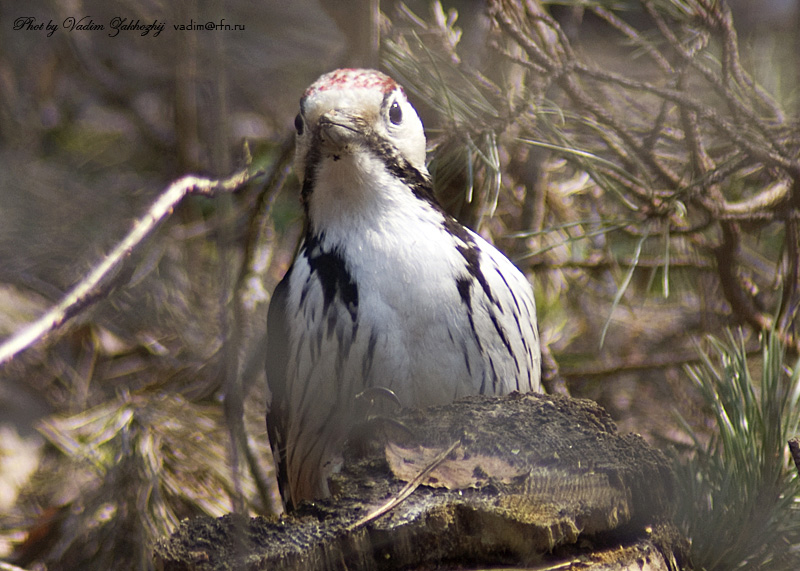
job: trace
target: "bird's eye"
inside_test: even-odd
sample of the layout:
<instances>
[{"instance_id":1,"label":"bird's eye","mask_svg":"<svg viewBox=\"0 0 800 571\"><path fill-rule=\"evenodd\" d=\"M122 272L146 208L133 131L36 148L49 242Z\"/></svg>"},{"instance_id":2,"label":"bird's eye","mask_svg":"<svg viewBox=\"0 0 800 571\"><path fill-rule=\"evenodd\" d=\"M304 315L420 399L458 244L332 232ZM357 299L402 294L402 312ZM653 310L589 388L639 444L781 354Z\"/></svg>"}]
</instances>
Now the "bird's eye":
<instances>
[{"instance_id":1,"label":"bird's eye","mask_svg":"<svg viewBox=\"0 0 800 571\"><path fill-rule=\"evenodd\" d=\"M392 124L397 125L401 124L402 118L402 111L400 105L396 101L391 104L389 111L389 118Z\"/></svg>"},{"instance_id":2,"label":"bird's eye","mask_svg":"<svg viewBox=\"0 0 800 571\"><path fill-rule=\"evenodd\" d=\"M295 118L294 123L295 128L298 136L303 134L304 127L304 124L303 119L300 113L298 113Z\"/></svg>"}]
</instances>

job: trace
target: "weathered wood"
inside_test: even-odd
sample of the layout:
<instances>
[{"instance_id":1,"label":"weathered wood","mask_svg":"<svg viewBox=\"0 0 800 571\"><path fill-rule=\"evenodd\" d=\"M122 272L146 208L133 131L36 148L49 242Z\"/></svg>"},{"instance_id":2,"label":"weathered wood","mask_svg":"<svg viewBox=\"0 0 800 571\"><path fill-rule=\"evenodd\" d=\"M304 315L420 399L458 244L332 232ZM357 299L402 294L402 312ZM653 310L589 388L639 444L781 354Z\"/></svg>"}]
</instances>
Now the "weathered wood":
<instances>
[{"instance_id":1,"label":"weathered wood","mask_svg":"<svg viewBox=\"0 0 800 571\"><path fill-rule=\"evenodd\" d=\"M217 520L202 518L183 522L173 536L158 543L155 554L160 570L285 569L324 570L400 569L502 565L564 564L558 569L674 569L681 566L683 542L668 523L675 485L667 459L635 435L619 436L610 417L595 403L558 396L516 394L501 398L471 397L450 405L401 412L393 422L371 422L365 432L379 436L354 438L341 473L331 479L332 499L306 504L279 520L227 517ZM410 495L382 516L368 516L400 493L404 486Z\"/></svg>"}]
</instances>

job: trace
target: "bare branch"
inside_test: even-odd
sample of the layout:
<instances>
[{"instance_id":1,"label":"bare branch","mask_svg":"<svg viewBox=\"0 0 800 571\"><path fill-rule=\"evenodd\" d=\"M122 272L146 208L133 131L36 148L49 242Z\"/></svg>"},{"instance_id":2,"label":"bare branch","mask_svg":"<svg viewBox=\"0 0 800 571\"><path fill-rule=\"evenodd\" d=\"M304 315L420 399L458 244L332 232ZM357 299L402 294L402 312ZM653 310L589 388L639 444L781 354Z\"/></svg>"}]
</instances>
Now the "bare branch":
<instances>
[{"instance_id":1,"label":"bare branch","mask_svg":"<svg viewBox=\"0 0 800 571\"><path fill-rule=\"evenodd\" d=\"M722 289L727 300L731 305L736 314L742 316L744 320L758 331L771 329L772 319L759 311L756 307L752 299L745 289L738 274L740 243L740 231L735 223L725 222L721 224L723 240L714 250L717 258L717 265Z\"/></svg>"},{"instance_id":2,"label":"bare branch","mask_svg":"<svg viewBox=\"0 0 800 571\"><path fill-rule=\"evenodd\" d=\"M679 367L686 364L696 362L700 360L696 352L683 351L674 353L666 353L636 358L618 359L611 362L598 362L587 365L574 367L561 367L561 374L566 378L587 377L606 377L624 372L648 370L657 370L669 367Z\"/></svg>"},{"instance_id":3,"label":"bare branch","mask_svg":"<svg viewBox=\"0 0 800 571\"><path fill-rule=\"evenodd\" d=\"M754 216L760 212L771 211L781 207L789 198L790 194L791 184L789 180L779 180L747 199L737 202L731 202L723 201L719 206L721 215L730 217L745 216Z\"/></svg>"},{"instance_id":4,"label":"bare branch","mask_svg":"<svg viewBox=\"0 0 800 571\"><path fill-rule=\"evenodd\" d=\"M210 197L223 193L234 192L261 174L261 170L253 171L244 169L225 179L218 180L186 176L172 183L156 200L142 217L135 221L130 231L113 250L100 260L94 268L63 297L61 301L36 320L25 326L3 342L0 346L0 366L7 364L16 356L62 326L65 322L103 297L109 292L119 271L128 257L154 230L164 220L170 216L176 206L188 195L200 195Z\"/></svg>"},{"instance_id":5,"label":"bare branch","mask_svg":"<svg viewBox=\"0 0 800 571\"><path fill-rule=\"evenodd\" d=\"M752 109L743 104L733 92L729 84L723 83L717 73L700 63L692 51L686 49L663 18L650 1L643 0L642 4L662 34L679 56L700 73L718 94L722 97L736 116L745 118L751 126L758 130L769 146L771 151L781 155L782 149L780 143L775 140ZM726 36L729 41L724 43L725 49L728 54L727 59L728 66L723 71L728 70L734 79L742 78L745 74L738 63L738 49L736 45L731 45L730 40L735 42L735 33L729 31ZM723 20L722 15L714 21L719 22Z\"/></svg>"},{"instance_id":6,"label":"bare branch","mask_svg":"<svg viewBox=\"0 0 800 571\"><path fill-rule=\"evenodd\" d=\"M538 260L530 264L530 269L543 270L576 269L607 269L636 267L653 269L663 267L663 260L657 259L641 259L634 261L629 259L590 258L583 260L568 260L560 261ZM670 268L680 268L695 269L705 271L712 271L716 268L711 261L700 258L696 259L673 259L669 261Z\"/></svg>"},{"instance_id":7,"label":"bare branch","mask_svg":"<svg viewBox=\"0 0 800 571\"><path fill-rule=\"evenodd\" d=\"M726 136L746 150L750 155L769 164L781 167L791 173L800 173L800 163L788 153L777 151L774 147L764 148L769 144L763 140L755 140L742 132L742 128L735 125L725 119L715 110L702 104L697 100L677 90L659 87L655 85L630 79L626 77L610 72L593 69L580 62L576 62L575 66L577 70L589 77L602 81L616 84L623 87L652 93L665 99L684 106L697 113L698 118L708 122Z\"/></svg>"}]
</instances>

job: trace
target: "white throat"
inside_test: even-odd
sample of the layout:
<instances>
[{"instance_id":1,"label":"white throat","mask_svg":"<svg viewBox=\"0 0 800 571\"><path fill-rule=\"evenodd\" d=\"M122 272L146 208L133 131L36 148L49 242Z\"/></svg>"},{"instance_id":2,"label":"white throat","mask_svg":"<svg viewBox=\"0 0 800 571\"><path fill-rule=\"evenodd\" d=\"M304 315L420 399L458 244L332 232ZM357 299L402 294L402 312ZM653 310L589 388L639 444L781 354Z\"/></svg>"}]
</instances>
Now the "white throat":
<instances>
[{"instance_id":1,"label":"white throat","mask_svg":"<svg viewBox=\"0 0 800 571\"><path fill-rule=\"evenodd\" d=\"M351 240L353 236L365 232L381 232L390 219L396 223L408 217L419 219L434 212L427 202L416 197L406 184L388 171L383 160L364 150L358 150L351 153L339 155L337 159L324 157L317 169L313 191L309 199L309 218L316 233L325 233L326 240L338 244Z\"/></svg>"}]
</instances>

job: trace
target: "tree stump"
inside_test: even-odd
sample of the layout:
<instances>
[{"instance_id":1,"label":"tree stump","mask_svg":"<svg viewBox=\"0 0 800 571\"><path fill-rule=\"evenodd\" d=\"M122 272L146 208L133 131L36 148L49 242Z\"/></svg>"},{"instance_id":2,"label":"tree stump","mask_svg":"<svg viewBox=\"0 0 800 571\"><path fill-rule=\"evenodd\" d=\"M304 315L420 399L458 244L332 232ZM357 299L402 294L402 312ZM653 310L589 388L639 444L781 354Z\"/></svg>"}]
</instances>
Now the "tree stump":
<instances>
[{"instance_id":1,"label":"tree stump","mask_svg":"<svg viewBox=\"0 0 800 571\"><path fill-rule=\"evenodd\" d=\"M593 402L554 395L514 394L504 397L470 397L449 405L403 411L390 422L373 420L368 428L371 438L351 438L342 472L331 478L332 499L302 504L297 510L278 519L236 517L200 518L184 521L171 537L160 541L154 550L157 567L165 571L243 569L295 570L456 569L506 565L582 570L671 570L684 568L685 542L669 523L674 499L674 475L665 456L636 435L619 435L608 414Z\"/></svg>"}]
</instances>

